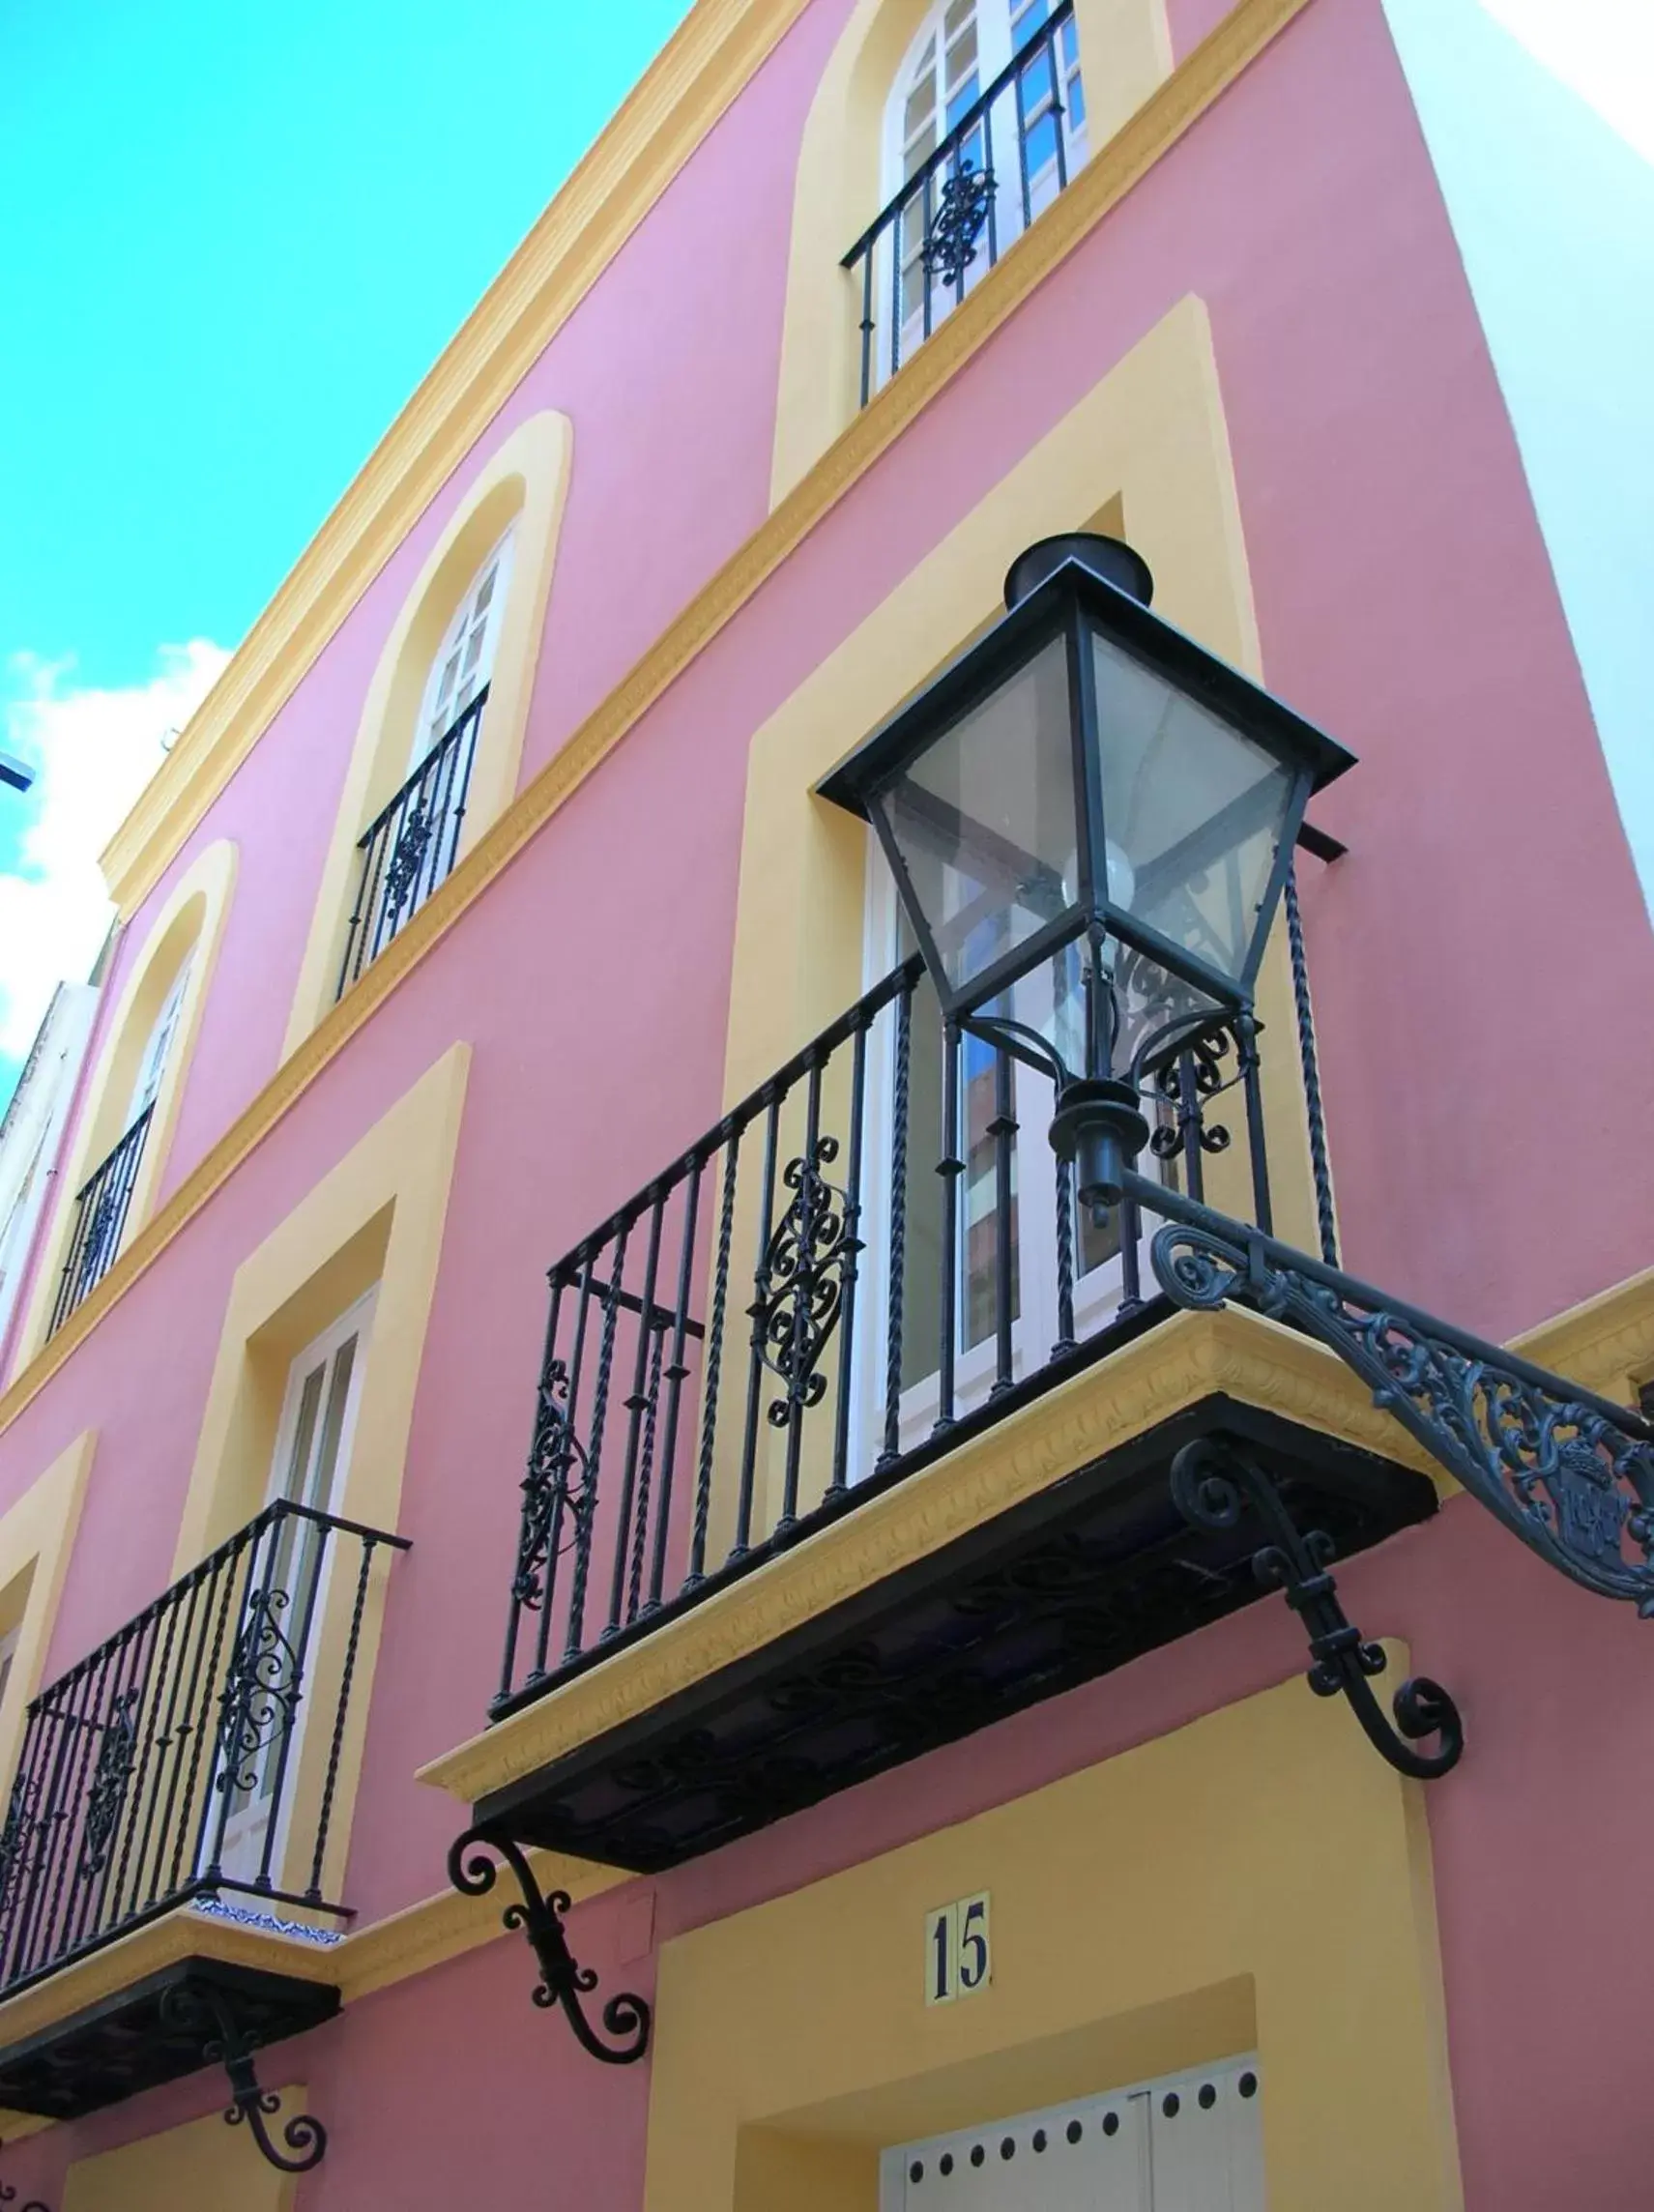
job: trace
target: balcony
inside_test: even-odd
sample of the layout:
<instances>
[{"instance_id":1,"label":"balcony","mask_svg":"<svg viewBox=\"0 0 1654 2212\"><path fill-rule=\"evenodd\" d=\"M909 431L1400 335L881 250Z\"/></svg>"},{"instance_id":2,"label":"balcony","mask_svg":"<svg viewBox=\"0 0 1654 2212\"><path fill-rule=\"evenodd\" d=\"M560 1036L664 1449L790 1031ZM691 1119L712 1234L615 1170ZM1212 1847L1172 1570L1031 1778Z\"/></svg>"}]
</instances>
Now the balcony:
<instances>
[{"instance_id":1,"label":"balcony","mask_svg":"<svg viewBox=\"0 0 1654 2212\"><path fill-rule=\"evenodd\" d=\"M74 1224L52 1310L48 1333L54 1333L109 1270L119 1252L154 1112L153 1103L145 1107L75 1196Z\"/></svg>"},{"instance_id":2,"label":"balcony","mask_svg":"<svg viewBox=\"0 0 1654 2212\"><path fill-rule=\"evenodd\" d=\"M1181 1313L1153 1287L1141 1210L1129 1202L1099 1227L1050 1150L1051 1085L1024 1062L946 1025L916 957L891 975L552 1268L550 1314L492 1729L431 1774L473 1804L486 1832L646 1872L674 1864L1190 1633L1258 1597L1256 1526L1197 1524L1176 1499L1172 1463L1184 1444L1226 1440L1265 1454L1284 1507L1344 1557L1434 1512L1436 1486L1322 1353L1250 1315ZM1244 1014L1219 1017L1143 1072L1158 1186L1271 1228L1271 1145L1260 1025ZM1293 961L1304 1092L1316 1102L1312 1030L1301 956ZM1321 1219L1332 1228L1318 1111L1291 1134L1319 1168ZM1294 1380L1278 1391L1225 1381L1273 1368Z\"/></svg>"},{"instance_id":3,"label":"balcony","mask_svg":"<svg viewBox=\"0 0 1654 2212\"><path fill-rule=\"evenodd\" d=\"M1060 0L976 99L962 110L933 151L925 151L935 124L906 153L904 183L844 257L841 265L857 284L860 306L860 403L863 407L1063 189L1086 158L1086 115L1072 0Z\"/></svg>"},{"instance_id":4,"label":"balcony","mask_svg":"<svg viewBox=\"0 0 1654 2212\"><path fill-rule=\"evenodd\" d=\"M488 687L484 684L450 728L416 765L410 775L359 839L361 864L335 997L340 998L447 878L455 864Z\"/></svg>"},{"instance_id":5,"label":"balcony","mask_svg":"<svg viewBox=\"0 0 1654 2212\"><path fill-rule=\"evenodd\" d=\"M336 1898L344 1843L335 1819L364 1618L390 1555L405 1541L284 1500L273 1504L33 1702L0 1845L0 2106L57 2119L74 2117L201 2066L205 2040L194 2017L218 2006L255 2045L311 2026L337 2008L337 1991L325 1972L330 1925L350 1917Z\"/></svg>"}]
</instances>

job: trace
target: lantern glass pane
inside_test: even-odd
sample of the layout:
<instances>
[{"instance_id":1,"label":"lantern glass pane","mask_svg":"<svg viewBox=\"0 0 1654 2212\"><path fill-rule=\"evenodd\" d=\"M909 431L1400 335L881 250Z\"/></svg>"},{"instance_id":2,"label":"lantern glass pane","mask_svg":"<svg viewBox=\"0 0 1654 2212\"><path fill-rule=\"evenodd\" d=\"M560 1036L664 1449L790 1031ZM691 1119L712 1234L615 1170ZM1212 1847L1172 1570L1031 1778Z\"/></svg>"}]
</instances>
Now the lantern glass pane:
<instances>
[{"instance_id":1,"label":"lantern glass pane","mask_svg":"<svg viewBox=\"0 0 1654 2212\"><path fill-rule=\"evenodd\" d=\"M1110 896L1127 912L1233 982L1242 982L1297 781L1294 770L1247 734L1096 632L1092 632Z\"/></svg>"},{"instance_id":2,"label":"lantern glass pane","mask_svg":"<svg viewBox=\"0 0 1654 2212\"><path fill-rule=\"evenodd\" d=\"M874 800L902 858L953 992L964 992L998 960L1074 907L1079 891L1070 703L1064 640L1053 639L976 708L952 724Z\"/></svg>"}]
</instances>

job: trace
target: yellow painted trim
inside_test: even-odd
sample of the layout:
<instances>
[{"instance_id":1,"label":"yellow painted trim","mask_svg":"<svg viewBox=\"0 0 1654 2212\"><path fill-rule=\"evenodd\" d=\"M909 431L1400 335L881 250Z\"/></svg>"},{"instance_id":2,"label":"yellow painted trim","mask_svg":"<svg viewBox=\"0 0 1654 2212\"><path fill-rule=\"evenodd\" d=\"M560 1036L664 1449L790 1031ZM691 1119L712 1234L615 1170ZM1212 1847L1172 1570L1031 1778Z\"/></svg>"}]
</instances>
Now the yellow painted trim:
<instances>
[{"instance_id":1,"label":"yellow painted trim","mask_svg":"<svg viewBox=\"0 0 1654 2212\"><path fill-rule=\"evenodd\" d=\"M481 464L422 567L392 628L368 690L335 820L283 1049L286 1058L334 1004L362 866L357 839L406 778L413 733L433 655L481 563L508 526L513 528L513 557L489 687L469 781L459 854L469 851L515 795L530 700L535 683L572 459L573 429L566 415L545 409L520 423Z\"/></svg>"},{"instance_id":2,"label":"yellow painted trim","mask_svg":"<svg viewBox=\"0 0 1654 2212\"><path fill-rule=\"evenodd\" d=\"M0 1603L20 1595L20 1615L12 1613L0 1625L19 1628L18 1640L0 1710L0 1798L9 1794L26 1726L28 1703L39 1691L95 1450L96 1432L89 1430L77 1437L0 1517ZM26 1577L26 1588L15 1589Z\"/></svg>"},{"instance_id":3,"label":"yellow painted trim","mask_svg":"<svg viewBox=\"0 0 1654 2212\"><path fill-rule=\"evenodd\" d=\"M533 1773L786 1635L844 1600L930 1555L1216 1391L1439 1477L1439 1473L1335 1355L1297 1334L1244 1311L1226 1309L1215 1314L1181 1313L1035 1401L686 1613L421 1769L419 1778L470 1804Z\"/></svg>"},{"instance_id":4,"label":"yellow painted trim","mask_svg":"<svg viewBox=\"0 0 1654 2212\"><path fill-rule=\"evenodd\" d=\"M125 1133L127 1110L153 1025L185 959L191 959L190 972L130 1200L123 1240L128 1244L154 1212L155 1199L165 1167L227 918L239 859L234 842L219 839L203 851L181 878L156 917L117 1001L78 1121L74 1145L55 1192L48 1234L43 1242L15 1364L20 1370L44 1338L76 1223L75 1194Z\"/></svg>"},{"instance_id":5,"label":"yellow painted trim","mask_svg":"<svg viewBox=\"0 0 1654 2212\"><path fill-rule=\"evenodd\" d=\"M1067 251L1194 123L1310 0L1242 0L1222 26L1185 60L1121 133L868 408L571 737L346 996L299 1047L94 1291L0 1397L0 1433L29 1404L74 1350L395 989L780 565ZM152 825L161 859L171 849L160 820ZM200 818L180 799L179 823ZM253 741L248 734L225 776Z\"/></svg>"},{"instance_id":6,"label":"yellow painted trim","mask_svg":"<svg viewBox=\"0 0 1654 2212\"><path fill-rule=\"evenodd\" d=\"M801 134L794 198L770 487L771 509L798 482L856 414L859 395L862 298L860 277L841 267L841 255L870 225L883 204L884 117L891 84L932 0L856 0L823 73ZM1076 19L1089 139L1101 151L1173 73L1173 57L1163 0L1076 0ZM876 306L882 332L888 317Z\"/></svg>"},{"instance_id":7,"label":"yellow painted trim","mask_svg":"<svg viewBox=\"0 0 1654 2212\"><path fill-rule=\"evenodd\" d=\"M1582 1302L1512 1340L1512 1350L1615 1401L1635 1403L1639 1389L1654 1378L1654 1268L1650 1268Z\"/></svg>"},{"instance_id":8,"label":"yellow painted trim","mask_svg":"<svg viewBox=\"0 0 1654 2212\"><path fill-rule=\"evenodd\" d=\"M1462 2197L1441 2002L1428 1841L1412 1785L1378 1761L1339 1702L1319 1701L1295 1678L1015 1800L665 1943L659 1959L644 2212L876 2212L878 2148L1256 2048L1269 2212L1460 2212ZM940 1902L987 1890L993 1895L993 1982L967 2003L923 2004L923 1914Z\"/></svg>"},{"instance_id":9,"label":"yellow painted trim","mask_svg":"<svg viewBox=\"0 0 1654 2212\"><path fill-rule=\"evenodd\" d=\"M225 2128L221 2111L78 2159L68 2167L61 2212L292 2212L300 2201L297 2179L270 2166L247 2140L246 2128ZM261 2082L281 2101L270 2124L274 2135L308 2104L306 2086L279 2076L282 2054L278 2049L260 2058Z\"/></svg>"},{"instance_id":10,"label":"yellow painted trim","mask_svg":"<svg viewBox=\"0 0 1654 2212\"><path fill-rule=\"evenodd\" d=\"M102 857L103 873L123 917L132 914L385 563L662 193L802 12L807 0L699 0L426 376L255 625Z\"/></svg>"},{"instance_id":11,"label":"yellow painted trim","mask_svg":"<svg viewBox=\"0 0 1654 2212\"><path fill-rule=\"evenodd\" d=\"M470 1046L455 1044L374 1124L238 1268L232 1284L175 1552L174 1574L183 1575L264 1503L282 1394L292 1359L333 1320L376 1283L377 1296L363 1354L355 1440L336 1510L342 1517L395 1533L414 1402L430 1315L470 1061ZM323 1894L337 1897L342 1882L366 1729L390 1561L380 1555L362 1619L354 1691L340 1746ZM314 1832L306 1812L320 1791L329 1747L324 1730L305 1733L292 1788L294 1836ZM343 1584L321 1627L312 1663L312 1694L338 1677L349 1593Z\"/></svg>"},{"instance_id":12,"label":"yellow painted trim","mask_svg":"<svg viewBox=\"0 0 1654 2212\"><path fill-rule=\"evenodd\" d=\"M447 1890L345 1935L339 1943L325 1948L199 1912L187 1904L99 1951L66 1966L29 1991L0 2002L0 2052L76 2014L183 1958L199 1956L336 1985L345 2006L506 1936L501 1915L514 1894L507 1876L495 1892L480 1899ZM530 1849L529 1860L543 1890L565 1890L576 1905L633 1878L629 1875L560 1854ZM0 2142L55 2123L0 2110Z\"/></svg>"},{"instance_id":13,"label":"yellow painted trim","mask_svg":"<svg viewBox=\"0 0 1654 2212\"><path fill-rule=\"evenodd\" d=\"M520 1943L521 1936L503 1929L501 1915L516 1895L509 1876L503 1874L497 1889L481 1900L447 1890L350 1935L337 1953L342 2001L348 2003L419 1974L509 1934ZM543 1891L564 1890L575 1905L633 1878L621 1871L564 1855L531 1849L528 1857ZM533 1971L525 1957L525 1976Z\"/></svg>"}]
</instances>

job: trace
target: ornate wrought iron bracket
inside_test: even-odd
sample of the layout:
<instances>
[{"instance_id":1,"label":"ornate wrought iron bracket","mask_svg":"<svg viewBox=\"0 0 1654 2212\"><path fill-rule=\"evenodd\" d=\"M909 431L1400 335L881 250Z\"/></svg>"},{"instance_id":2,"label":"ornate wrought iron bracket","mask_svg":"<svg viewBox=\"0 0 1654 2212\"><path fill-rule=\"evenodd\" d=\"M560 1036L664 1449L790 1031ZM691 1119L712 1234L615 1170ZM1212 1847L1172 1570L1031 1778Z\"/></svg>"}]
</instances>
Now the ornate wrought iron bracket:
<instances>
[{"instance_id":1,"label":"ornate wrought iron bracket","mask_svg":"<svg viewBox=\"0 0 1654 2212\"><path fill-rule=\"evenodd\" d=\"M161 2000L161 2020L164 2026L185 2034L202 2036L202 2056L207 2063L224 2065L233 2100L223 2116L229 2125L246 2122L262 2156L284 2173L303 2173L315 2168L325 2156L329 2137L322 2121L304 2111L287 2120L280 2133L286 2153L273 2140L267 2122L282 2109L279 2094L262 2088L256 2076L255 2044L238 2023L231 1994L224 1991L179 1985L165 1992Z\"/></svg>"},{"instance_id":2,"label":"ornate wrought iron bracket","mask_svg":"<svg viewBox=\"0 0 1654 2212\"><path fill-rule=\"evenodd\" d=\"M1252 1557L1253 1573L1262 1586L1279 1588L1307 1628L1313 1664L1306 1678L1318 1697L1345 1696L1376 1750L1400 1773L1421 1781L1450 1772L1462 1756L1464 1741L1461 1718L1449 1692L1426 1676L1404 1681L1393 1700L1394 1727L1386 1718L1369 1683L1387 1667L1382 1646L1364 1640L1345 1615L1329 1566L1335 1549L1321 1529L1298 1530L1271 1478L1253 1454L1231 1442L1203 1440L1182 1448L1173 1459L1171 1492L1180 1514L1192 1527L1222 1530L1237 1527L1249 1510L1261 1525L1266 1540ZM1432 1733L1439 1738L1436 1752L1414 1748Z\"/></svg>"},{"instance_id":3,"label":"ornate wrought iron bracket","mask_svg":"<svg viewBox=\"0 0 1654 2212\"><path fill-rule=\"evenodd\" d=\"M486 1851L509 1867L521 1892L521 1902L508 1904L502 1916L507 1930L523 1930L539 1965L541 1980L533 1993L533 2002L543 2009L562 2008L580 2045L595 2058L609 2064L629 2064L643 2057L649 2047L653 2013L647 2001L631 1992L610 1996L601 2011L602 2033L590 2021L582 1999L597 1986L595 1970L579 1966L568 1946L564 1919L572 1903L566 1891L542 1893L520 1845L480 1825L460 1834L449 1851L449 1879L464 1895L484 1896L494 1888L500 1871Z\"/></svg>"},{"instance_id":4,"label":"ornate wrought iron bracket","mask_svg":"<svg viewBox=\"0 0 1654 2212\"><path fill-rule=\"evenodd\" d=\"M1633 1602L1642 1617L1654 1616L1654 1422L1213 1210L1131 1172L1122 1179L1126 1196L1166 1222L1151 1241L1152 1269L1164 1293L1184 1308L1211 1311L1232 1302L1298 1327L1337 1354L1436 1462L1548 1564L1595 1594Z\"/></svg>"}]
</instances>

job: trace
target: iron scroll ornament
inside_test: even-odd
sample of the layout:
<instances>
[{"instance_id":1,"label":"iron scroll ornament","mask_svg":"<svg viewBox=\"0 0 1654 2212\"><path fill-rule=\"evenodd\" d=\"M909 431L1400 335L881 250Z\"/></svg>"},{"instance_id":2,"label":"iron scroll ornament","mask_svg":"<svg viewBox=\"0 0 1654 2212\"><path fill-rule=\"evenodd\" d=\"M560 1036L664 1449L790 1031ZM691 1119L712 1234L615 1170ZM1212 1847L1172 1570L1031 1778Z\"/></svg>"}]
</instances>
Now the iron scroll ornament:
<instances>
[{"instance_id":1,"label":"iron scroll ornament","mask_svg":"<svg viewBox=\"0 0 1654 2212\"><path fill-rule=\"evenodd\" d=\"M962 156L942 186L938 206L920 251L927 276L947 286L957 286L971 266L995 197L996 183L992 169Z\"/></svg>"},{"instance_id":2,"label":"iron scroll ornament","mask_svg":"<svg viewBox=\"0 0 1654 2212\"><path fill-rule=\"evenodd\" d=\"M233 2098L223 2116L227 2124L238 2125L245 2121L263 2158L282 2172L296 2174L310 2171L325 2158L329 2134L321 2121L305 2111L288 2118L281 2131L285 2153L274 2141L267 2122L281 2110L281 2096L261 2086L256 2073L254 2041L240 2026L228 1993L177 1986L162 1994L160 2012L163 2025L186 2034L203 2036L202 2056L208 2064L223 2064Z\"/></svg>"},{"instance_id":3,"label":"iron scroll ornament","mask_svg":"<svg viewBox=\"0 0 1654 2212\"><path fill-rule=\"evenodd\" d=\"M1253 1575L1262 1586L1279 1588L1307 1628L1313 1664L1306 1679L1318 1697L1344 1696L1375 1749L1398 1771L1415 1780L1432 1780L1451 1771L1463 1755L1463 1725L1452 1697L1436 1681L1419 1675L1404 1682L1393 1699L1394 1727L1385 1717L1370 1683L1388 1664L1382 1645L1364 1640L1345 1615L1330 1568L1332 1541L1321 1529L1298 1530L1276 1486L1255 1455L1227 1441L1201 1440L1180 1449L1171 1465L1171 1492L1179 1513L1192 1527L1225 1530L1234 1528L1251 1512L1267 1539L1252 1557ZM1434 1752L1415 1748L1433 1733L1439 1740Z\"/></svg>"},{"instance_id":4,"label":"iron scroll ornament","mask_svg":"<svg viewBox=\"0 0 1654 2212\"><path fill-rule=\"evenodd\" d=\"M626 1991L610 1997L601 2009L602 2033L588 2017L583 2000L598 1984L595 1970L578 1965L569 1948L564 1919L572 1903L568 1892L558 1890L542 1893L520 1845L480 1825L462 1833L449 1849L449 1880L459 1893L479 1898L493 1890L500 1870L488 1852L510 1868L522 1899L507 1906L501 1918L508 1931L522 1930L535 1953L542 1976L531 2000L542 2009L562 2008L580 2045L595 2059L618 2066L632 2063L646 2055L651 2038L652 2009L646 1999Z\"/></svg>"},{"instance_id":5,"label":"iron scroll ornament","mask_svg":"<svg viewBox=\"0 0 1654 2212\"><path fill-rule=\"evenodd\" d=\"M1121 1178L1126 1196L1166 1220L1150 1245L1154 1274L1168 1296L1186 1309L1210 1311L1232 1302L1300 1328L1338 1355L1437 1464L1552 1567L1597 1595L1633 1602L1641 1617L1654 1617L1654 1424L1577 1385L1132 1172Z\"/></svg>"}]
</instances>

